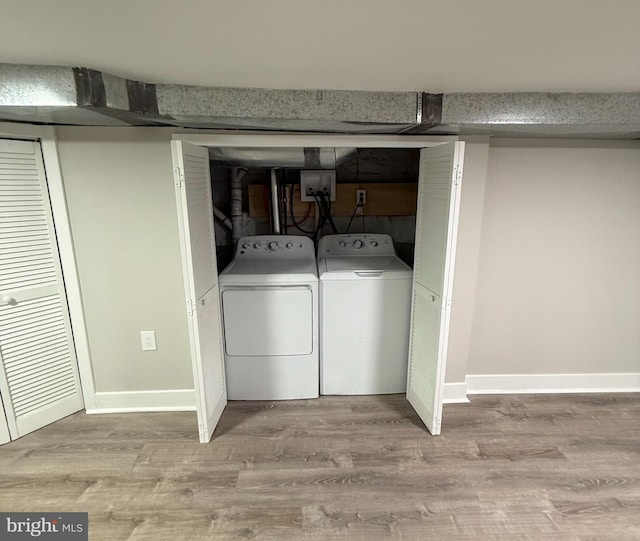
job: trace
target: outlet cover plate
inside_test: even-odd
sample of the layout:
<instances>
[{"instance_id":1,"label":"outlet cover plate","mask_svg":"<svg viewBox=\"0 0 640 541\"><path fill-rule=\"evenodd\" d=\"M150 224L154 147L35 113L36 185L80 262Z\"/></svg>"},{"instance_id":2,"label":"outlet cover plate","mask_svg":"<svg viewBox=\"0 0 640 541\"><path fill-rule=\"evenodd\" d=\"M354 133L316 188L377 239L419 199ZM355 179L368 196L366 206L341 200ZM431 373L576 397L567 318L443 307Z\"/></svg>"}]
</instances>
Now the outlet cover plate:
<instances>
[{"instance_id":1,"label":"outlet cover plate","mask_svg":"<svg viewBox=\"0 0 640 541\"><path fill-rule=\"evenodd\" d=\"M301 192L301 201L316 201L309 191L318 192L323 192L329 195L330 201L335 201L336 197L336 170L303 170L300 172Z\"/></svg>"},{"instance_id":2,"label":"outlet cover plate","mask_svg":"<svg viewBox=\"0 0 640 541\"><path fill-rule=\"evenodd\" d=\"M140 331L141 341L143 351L153 351L157 350L155 331Z\"/></svg>"}]
</instances>

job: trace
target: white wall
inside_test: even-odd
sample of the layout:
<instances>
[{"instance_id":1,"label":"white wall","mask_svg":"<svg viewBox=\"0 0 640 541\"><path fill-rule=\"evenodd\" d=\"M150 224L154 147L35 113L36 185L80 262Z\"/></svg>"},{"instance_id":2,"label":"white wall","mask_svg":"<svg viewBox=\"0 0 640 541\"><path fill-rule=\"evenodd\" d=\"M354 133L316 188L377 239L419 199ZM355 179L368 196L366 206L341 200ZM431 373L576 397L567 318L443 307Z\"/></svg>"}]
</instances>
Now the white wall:
<instances>
[{"instance_id":1,"label":"white wall","mask_svg":"<svg viewBox=\"0 0 640 541\"><path fill-rule=\"evenodd\" d=\"M449 345L445 380L449 383L464 382L466 374L470 350L476 292L484 203L484 197L489 150L489 137L466 137L462 186L455 266L454 286L452 298Z\"/></svg>"},{"instance_id":2,"label":"white wall","mask_svg":"<svg viewBox=\"0 0 640 541\"><path fill-rule=\"evenodd\" d=\"M640 198L640 146L636 143L604 143L522 140L498 140L491 143L485 195L478 280L467 373L475 374L640 373Z\"/></svg>"},{"instance_id":3,"label":"white wall","mask_svg":"<svg viewBox=\"0 0 640 541\"><path fill-rule=\"evenodd\" d=\"M640 44L640 3L636 0L534 0L524 1L502 0L321 0L238 0L234 1L114 0L93 3L85 0L39 1L3 0L0 45L3 62L84 66L151 82L250 87L428 91L432 92L543 91L637 91L640 81L640 65L636 59Z\"/></svg>"},{"instance_id":4,"label":"white wall","mask_svg":"<svg viewBox=\"0 0 640 541\"><path fill-rule=\"evenodd\" d=\"M508 374L605 373L640 372L640 164L640 146L636 143L598 143L528 140L493 140L470 137L467 141L452 310L451 340L446 378L447 383L464 382L465 375ZM193 388L184 305L169 143L171 130L148 128L64 128L58 130L60 156L77 258L97 391L102 392L149 391ZM141 352L139 330L155 329L158 337L158 352Z\"/></svg>"},{"instance_id":5,"label":"white wall","mask_svg":"<svg viewBox=\"0 0 640 541\"><path fill-rule=\"evenodd\" d=\"M169 143L171 130L148 128L94 128L62 127L57 129L59 151L85 312L87 330L97 392L149 391L175 389L193 389L176 213L171 156ZM142 352L139 330L156 330L158 351ZM129 405L162 405L163 400L146 394L153 404L133 400Z\"/></svg>"}]
</instances>

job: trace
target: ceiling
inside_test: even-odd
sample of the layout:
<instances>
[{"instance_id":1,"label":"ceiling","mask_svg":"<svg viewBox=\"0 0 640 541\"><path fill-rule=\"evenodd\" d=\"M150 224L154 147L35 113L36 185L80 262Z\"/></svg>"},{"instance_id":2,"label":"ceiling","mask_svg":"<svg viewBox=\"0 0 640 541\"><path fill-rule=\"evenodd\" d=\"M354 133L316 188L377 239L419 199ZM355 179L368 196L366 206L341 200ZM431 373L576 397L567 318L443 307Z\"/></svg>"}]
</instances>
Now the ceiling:
<instances>
[{"instance_id":1,"label":"ceiling","mask_svg":"<svg viewBox=\"0 0 640 541\"><path fill-rule=\"evenodd\" d=\"M107 1L63 0L34 2L3 0L0 24L0 61L9 63L84 66L144 82L256 88L418 91L437 93L468 92L637 92L640 87L640 3L636 0L435 0L180 0L111 0Z\"/></svg>"}]
</instances>

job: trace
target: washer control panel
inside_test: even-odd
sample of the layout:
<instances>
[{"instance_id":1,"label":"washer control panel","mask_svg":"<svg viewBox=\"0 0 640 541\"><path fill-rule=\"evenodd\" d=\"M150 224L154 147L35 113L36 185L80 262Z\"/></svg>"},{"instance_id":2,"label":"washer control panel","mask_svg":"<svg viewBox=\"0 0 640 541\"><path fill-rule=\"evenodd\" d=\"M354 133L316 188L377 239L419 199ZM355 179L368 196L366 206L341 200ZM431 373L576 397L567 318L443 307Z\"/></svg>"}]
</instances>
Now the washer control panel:
<instances>
[{"instance_id":1,"label":"washer control panel","mask_svg":"<svg viewBox=\"0 0 640 541\"><path fill-rule=\"evenodd\" d=\"M345 255L361 255L378 256L395 255L395 251L392 239L390 235L382 234L346 234L344 235L328 235L321 238L318 245L318 257Z\"/></svg>"},{"instance_id":2,"label":"washer control panel","mask_svg":"<svg viewBox=\"0 0 640 541\"><path fill-rule=\"evenodd\" d=\"M253 258L257 258L264 259L273 257L285 259L301 259L310 257L315 258L313 241L309 238L305 236L285 235L261 235L244 237L239 239L236 249L235 257L244 259Z\"/></svg>"}]
</instances>

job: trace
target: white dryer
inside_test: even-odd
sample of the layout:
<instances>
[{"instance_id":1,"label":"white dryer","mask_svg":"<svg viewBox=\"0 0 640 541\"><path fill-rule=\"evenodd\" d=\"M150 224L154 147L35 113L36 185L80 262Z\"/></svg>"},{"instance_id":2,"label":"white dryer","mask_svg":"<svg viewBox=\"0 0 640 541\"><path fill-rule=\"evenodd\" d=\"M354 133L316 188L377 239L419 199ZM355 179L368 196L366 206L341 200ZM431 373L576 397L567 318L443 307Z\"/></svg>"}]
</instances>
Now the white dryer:
<instances>
[{"instance_id":1,"label":"white dryer","mask_svg":"<svg viewBox=\"0 0 640 541\"><path fill-rule=\"evenodd\" d=\"M319 326L318 277L313 240L303 236L274 235L244 237L239 240L233 262L221 273L219 278L224 334L224 350L228 399L233 400L271 400L313 398L319 397L319 355L318 338Z\"/></svg>"},{"instance_id":2,"label":"white dryer","mask_svg":"<svg viewBox=\"0 0 640 541\"><path fill-rule=\"evenodd\" d=\"M412 269L396 256L391 236L382 234L325 235L318 243L318 264L320 283L321 321L321 377L321 394L336 394L340 395L402 393L406 391L412 279Z\"/></svg>"}]
</instances>

